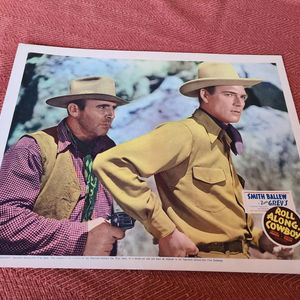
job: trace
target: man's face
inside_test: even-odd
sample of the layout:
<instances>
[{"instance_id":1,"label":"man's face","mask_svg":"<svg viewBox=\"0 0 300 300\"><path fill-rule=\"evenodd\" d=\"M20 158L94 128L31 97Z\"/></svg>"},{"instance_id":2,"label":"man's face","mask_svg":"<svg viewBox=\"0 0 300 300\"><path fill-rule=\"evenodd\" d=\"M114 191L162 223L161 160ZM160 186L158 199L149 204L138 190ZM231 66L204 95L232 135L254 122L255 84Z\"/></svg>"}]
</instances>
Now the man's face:
<instances>
[{"instance_id":1,"label":"man's face","mask_svg":"<svg viewBox=\"0 0 300 300\"><path fill-rule=\"evenodd\" d=\"M95 100L86 100L84 110L79 110L77 120L78 125L81 133L81 137L85 140L91 140L97 137L106 135L108 131L115 116L115 112L114 111L118 104L109 101Z\"/></svg>"},{"instance_id":2,"label":"man's face","mask_svg":"<svg viewBox=\"0 0 300 300\"><path fill-rule=\"evenodd\" d=\"M231 123L235 123L239 121L247 98L247 95L243 86L216 86L214 94L209 94L206 90L202 89L200 90L200 94L203 101L201 104L201 107L220 121L226 124Z\"/></svg>"}]
</instances>

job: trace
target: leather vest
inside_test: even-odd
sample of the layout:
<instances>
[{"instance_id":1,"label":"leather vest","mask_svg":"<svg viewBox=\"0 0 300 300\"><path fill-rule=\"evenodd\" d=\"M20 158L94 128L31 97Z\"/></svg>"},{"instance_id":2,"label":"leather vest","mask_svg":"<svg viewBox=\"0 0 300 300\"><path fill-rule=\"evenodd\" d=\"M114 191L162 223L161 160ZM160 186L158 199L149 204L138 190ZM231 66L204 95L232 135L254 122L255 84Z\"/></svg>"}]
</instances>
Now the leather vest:
<instances>
[{"instance_id":1,"label":"leather vest","mask_svg":"<svg viewBox=\"0 0 300 300\"><path fill-rule=\"evenodd\" d=\"M33 137L38 144L40 148L43 167L43 173L41 179L40 192L36 200L33 210L37 214L45 217L59 220L64 219L69 219L72 212L75 207L81 192L81 187L78 179L76 173L71 156L68 150L57 154L58 141L57 134L57 127L53 127L27 135Z\"/></svg>"}]
</instances>

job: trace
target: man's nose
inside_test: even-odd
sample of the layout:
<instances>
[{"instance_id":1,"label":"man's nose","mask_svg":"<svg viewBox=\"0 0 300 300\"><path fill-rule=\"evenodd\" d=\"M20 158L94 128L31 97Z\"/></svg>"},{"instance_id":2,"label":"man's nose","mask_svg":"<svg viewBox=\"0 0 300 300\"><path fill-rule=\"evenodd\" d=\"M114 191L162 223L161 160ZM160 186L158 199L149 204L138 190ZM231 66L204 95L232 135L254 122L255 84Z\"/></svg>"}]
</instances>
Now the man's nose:
<instances>
[{"instance_id":1,"label":"man's nose","mask_svg":"<svg viewBox=\"0 0 300 300\"><path fill-rule=\"evenodd\" d=\"M114 117L114 109L111 107L107 107L106 110L106 118L109 119L113 119Z\"/></svg>"},{"instance_id":2,"label":"man's nose","mask_svg":"<svg viewBox=\"0 0 300 300\"><path fill-rule=\"evenodd\" d=\"M235 95L235 105L238 106L244 106L245 104L245 99L241 98L243 97L239 95Z\"/></svg>"}]
</instances>

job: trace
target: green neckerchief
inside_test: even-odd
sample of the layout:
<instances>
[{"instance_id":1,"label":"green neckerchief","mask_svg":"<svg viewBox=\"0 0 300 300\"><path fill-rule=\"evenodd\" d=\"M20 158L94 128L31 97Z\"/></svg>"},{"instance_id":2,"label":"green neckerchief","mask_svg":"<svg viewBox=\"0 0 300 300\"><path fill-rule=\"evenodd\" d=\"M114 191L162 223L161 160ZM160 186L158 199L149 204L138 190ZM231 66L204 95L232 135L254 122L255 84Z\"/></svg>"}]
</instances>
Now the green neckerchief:
<instances>
[{"instance_id":1,"label":"green neckerchief","mask_svg":"<svg viewBox=\"0 0 300 300\"><path fill-rule=\"evenodd\" d=\"M82 214L82 218L81 221L86 221L90 220L92 215L96 199L98 188L98 179L92 171L93 159L91 153L95 143L94 141L87 143L82 141L75 136L71 131L65 121L65 126L69 134L72 141L78 149L81 152L85 155L83 159L84 169L84 177L86 185L86 192L84 206Z\"/></svg>"},{"instance_id":2,"label":"green neckerchief","mask_svg":"<svg viewBox=\"0 0 300 300\"><path fill-rule=\"evenodd\" d=\"M92 215L96 199L96 197L98 189L98 179L94 174L92 170L93 160L91 154L87 154L84 158L83 160L84 164L84 176L86 184L86 193L84 207L82 215L82 221L86 221L90 220Z\"/></svg>"}]
</instances>

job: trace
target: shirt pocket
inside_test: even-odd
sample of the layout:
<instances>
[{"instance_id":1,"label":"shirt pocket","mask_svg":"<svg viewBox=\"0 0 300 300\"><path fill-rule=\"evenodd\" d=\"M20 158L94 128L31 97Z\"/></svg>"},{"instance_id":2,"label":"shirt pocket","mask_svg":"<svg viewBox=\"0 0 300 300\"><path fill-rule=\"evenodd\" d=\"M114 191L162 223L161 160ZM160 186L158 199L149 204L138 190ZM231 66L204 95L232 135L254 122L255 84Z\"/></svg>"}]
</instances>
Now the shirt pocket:
<instances>
[{"instance_id":1,"label":"shirt pocket","mask_svg":"<svg viewBox=\"0 0 300 300\"><path fill-rule=\"evenodd\" d=\"M216 184L224 182L225 184L225 173L223 169L215 168L195 167L193 167L193 177L198 180L205 182L203 183L212 184Z\"/></svg>"},{"instance_id":2,"label":"shirt pocket","mask_svg":"<svg viewBox=\"0 0 300 300\"><path fill-rule=\"evenodd\" d=\"M193 179L193 184L197 187L198 193L197 191L198 196L193 199L195 205L203 210L210 212L217 212L225 208L225 206L220 197L224 191L226 183L226 178L224 170L220 168L209 168L197 166L192 167Z\"/></svg>"}]
</instances>

